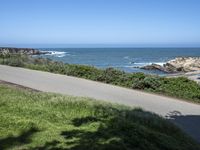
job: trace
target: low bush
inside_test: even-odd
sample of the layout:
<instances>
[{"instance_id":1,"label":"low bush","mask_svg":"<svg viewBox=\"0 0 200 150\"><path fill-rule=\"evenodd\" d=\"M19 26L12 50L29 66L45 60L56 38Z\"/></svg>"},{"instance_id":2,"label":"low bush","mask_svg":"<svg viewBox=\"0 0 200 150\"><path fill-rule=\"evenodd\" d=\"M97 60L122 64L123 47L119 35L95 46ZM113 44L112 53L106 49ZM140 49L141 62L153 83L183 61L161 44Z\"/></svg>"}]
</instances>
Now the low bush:
<instances>
[{"instance_id":1,"label":"low bush","mask_svg":"<svg viewBox=\"0 0 200 150\"><path fill-rule=\"evenodd\" d=\"M143 81L145 86L145 88L149 89L153 89L154 90L160 87L162 83L161 82L159 78L160 77L145 77Z\"/></svg>"},{"instance_id":2,"label":"low bush","mask_svg":"<svg viewBox=\"0 0 200 150\"><path fill-rule=\"evenodd\" d=\"M1 57L1 63L7 65L18 67L24 67L25 63L27 60L27 58L22 55L21 55L17 54L19 55L14 55L10 56L12 55L6 55L8 56Z\"/></svg>"},{"instance_id":3,"label":"low bush","mask_svg":"<svg viewBox=\"0 0 200 150\"><path fill-rule=\"evenodd\" d=\"M96 68L91 66L79 65L67 64L65 65L66 69L66 74L72 76L80 77L82 78L94 80L96 81L98 77L102 72L102 70Z\"/></svg>"}]
</instances>

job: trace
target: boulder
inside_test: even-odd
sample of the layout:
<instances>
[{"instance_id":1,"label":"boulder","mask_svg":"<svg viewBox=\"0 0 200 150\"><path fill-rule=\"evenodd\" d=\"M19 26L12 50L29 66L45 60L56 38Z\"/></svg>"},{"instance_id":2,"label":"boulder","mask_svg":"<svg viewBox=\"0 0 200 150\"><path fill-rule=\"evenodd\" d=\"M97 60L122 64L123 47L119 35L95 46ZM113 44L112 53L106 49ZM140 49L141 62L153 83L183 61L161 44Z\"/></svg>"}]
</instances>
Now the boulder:
<instances>
[{"instance_id":1,"label":"boulder","mask_svg":"<svg viewBox=\"0 0 200 150\"><path fill-rule=\"evenodd\" d=\"M179 57L177 58L176 58L172 60L168 61L168 64L173 65L176 69L177 71L180 70L184 72L199 71L200 69L200 57Z\"/></svg>"},{"instance_id":2,"label":"boulder","mask_svg":"<svg viewBox=\"0 0 200 150\"><path fill-rule=\"evenodd\" d=\"M141 69L150 70L158 70L168 73L172 73L185 72L200 71L200 57L178 57L174 59L167 62L162 66L157 64L153 64L141 67L140 67Z\"/></svg>"},{"instance_id":3,"label":"boulder","mask_svg":"<svg viewBox=\"0 0 200 150\"><path fill-rule=\"evenodd\" d=\"M167 69L166 67L156 64L150 64L152 65L148 65L146 66L140 67L140 69L149 70L157 70L169 73L174 72L170 70L172 69Z\"/></svg>"}]
</instances>

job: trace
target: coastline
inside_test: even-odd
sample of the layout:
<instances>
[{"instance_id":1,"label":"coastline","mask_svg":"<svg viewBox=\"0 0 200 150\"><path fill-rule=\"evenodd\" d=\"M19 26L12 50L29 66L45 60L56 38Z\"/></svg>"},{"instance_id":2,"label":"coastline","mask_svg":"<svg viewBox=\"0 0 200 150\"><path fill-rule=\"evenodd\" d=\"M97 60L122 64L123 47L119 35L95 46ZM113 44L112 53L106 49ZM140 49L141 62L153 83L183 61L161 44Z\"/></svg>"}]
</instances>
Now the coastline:
<instances>
[{"instance_id":1,"label":"coastline","mask_svg":"<svg viewBox=\"0 0 200 150\"><path fill-rule=\"evenodd\" d=\"M63 94L67 94L84 97L92 97L98 99L107 100L110 102L119 103L127 105L140 106L146 110L155 112L165 117L173 122L173 117L177 118L176 112L179 112L180 117L186 117L192 115L199 115L199 109L195 107L200 107L200 105L195 103L195 102L199 103L199 92L190 88L195 87L197 90L199 87L198 85L184 78L180 78L178 77L185 75L180 73L177 77L177 80L166 80L168 77L164 79L154 76L137 73L133 74L124 72L110 68L103 70L98 69L93 67L78 65L65 64L61 62L57 62L42 58L33 58L31 59L23 59L27 61L20 62L18 67L25 67L23 68L19 68L6 66L2 66L1 73L1 79L12 83L16 86L20 88L24 88L29 87L30 90L35 89L38 91L59 93ZM184 124L179 124L179 122L175 122L180 127L197 139L199 139L199 133L190 131L190 128ZM157 86L165 86L165 81L170 82L169 86L170 87L166 86L169 93L160 93L156 91ZM19 60L25 56L20 55L12 57L13 56L7 56L8 62L15 60L14 65L18 65ZM189 89L189 97L184 100L184 90L181 86L186 87L187 93ZM124 85L125 78L126 80L129 76L131 84L129 88ZM190 72L186 74L192 76L198 72ZM176 97L177 91L179 91L179 94L183 94L182 97ZM170 92L174 92L173 88L175 88L175 95L170 95ZM136 88L144 86L144 89L138 90ZM133 89L132 82L137 84L133 85L135 86L136 90ZM195 130L200 126L196 123ZM15 69L9 73L9 68ZM67 68L68 73L62 71ZM150 86L149 91L145 89ZM197 100L193 99L195 95ZM194 127L194 123L190 126ZM100 72L103 75L99 76ZM143 79L138 81L141 77ZM99 79L101 80L96 80L95 78ZM199 122L196 119L195 122ZM60 68L62 70L57 70ZM177 76L175 76L170 78L173 78ZM183 108L188 106L188 108ZM191 106L193 108L191 111ZM29 56L26 58L30 58ZM124 94L122 93L124 90Z\"/></svg>"},{"instance_id":2,"label":"coastline","mask_svg":"<svg viewBox=\"0 0 200 150\"><path fill-rule=\"evenodd\" d=\"M163 56L162 61L155 60L151 60L151 61L146 58L150 57L144 55L139 58L135 57L135 53L140 53L139 49L144 51L142 53L147 54L152 51L156 51L161 52L158 48L154 50L155 49L142 49L144 48L138 49L134 48L124 49L119 49L114 53L113 53L115 49L113 48L104 48L106 49L98 48L97 50L98 50L96 55L98 56L99 54L99 59L94 57L96 52L96 49L97 48L88 48L90 49L84 48L84 51L77 49L78 48L73 49L63 48L59 49L53 48L50 49L46 48L40 48L36 49L32 48L26 48L0 47L0 54L15 54L36 55L36 57L38 57L49 58L56 61L62 61L63 63L78 64L88 65L103 69L111 67L114 68L122 70L126 72L143 72L147 74L151 74L167 76L174 76L173 74L177 75L181 75L186 71L181 71L180 67L176 70L170 66L169 70L168 71L166 67L162 67L168 65L170 61L175 60L181 58L186 59L184 58L189 59L190 57L193 59L200 57L200 52L195 56L189 56L191 55L186 56L183 51L182 56L178 55L174 55L174 57L170 56L168 59L164 59L164 57L168 57L167 55ZM118 58L121 55L126 55L127 56L123 56L122 60L118 59ZM108 54L106 57L102 58L101 59L101 55L105 56L103 55ZM168 48L166 52L167 52L171 51ZM166 49L160 49L165 52ZM126 52L122 54L122 50ZM118 52L119 53L121 54L119 56L118 57ZM134 53L134 57L133 58L132 53ZM140 61L136 60L138 59L142 59ZM110 60L107 60L109 56ZM185 72L189 72L191 71L187 71ZM95 49L95 54L94 52ZM110 55L113 54L115 55Z\"/></svg>"},{"instance_id":3,"label":"coastline","mask_svg":"<svg viewBox=\"0 0 200 150\"><path fill-rule=\"evenodd\" d=\"M140 69L140 67L152 64L152 63L155 64L162 65L168 61L174 59L178 57L200 57L200 48L133 48L129 47L131 48L42 48L39 50L46 51L50 51L55 53L53 54L44 56L45 58L49 58L56 61L62 61L63 63L76 64L93 66L102 69L108 68L110 67L118 69L127 72L132 73L137 72L141 72L149 74L157 74L161 75L165 73L162 72L149 70L144 70Z\"/></svg>"},{"instance_id":4,"label":"coastline","mask_svg":"<svg viewBox=\"0 0 200 150\"><path fill-rule=\"evenodd\" d=\"M38 50L40 49L28 48L22 48L8 47L0 47L0 54L3 55L17 54L30 55L42 55L49 54L49 52Z\"/></svg>"}]
</instances>

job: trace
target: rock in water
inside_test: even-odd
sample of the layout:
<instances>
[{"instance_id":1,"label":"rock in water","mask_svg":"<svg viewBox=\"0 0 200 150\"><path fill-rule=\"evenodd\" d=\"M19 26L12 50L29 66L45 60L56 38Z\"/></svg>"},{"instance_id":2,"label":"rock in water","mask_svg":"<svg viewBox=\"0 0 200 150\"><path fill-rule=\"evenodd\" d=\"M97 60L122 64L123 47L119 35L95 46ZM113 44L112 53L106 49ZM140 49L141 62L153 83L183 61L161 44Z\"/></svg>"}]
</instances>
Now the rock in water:
<instances>
[{"instance_id":1,"label":"rock in water","mask_svg":"<svg viewBox=\"0 0 200 150\"><path fill-rule=\"evenodd\" d=\"M200 57L179 57L173 60L168 61L168 63L166 65L170 64L171 65L175 67L177 71L189 72L194 71L199 71L200 69Z\"/></svg>"},{"instance_id":2,"label":"rock in water","mask_svg":"<svg viewBox=\"0 0 200 150\"><path fill-rule=\"evenodd\" d=\"M174 59L169 61L162 66L157 64L153 64L141 67L140 67L141 69L150 70L158 70L168 73L172 73L185 72L200 71L200 57L178 57Z\"/></svg>"},{"instance_id":3,"label":"rock in water","mask_svg":"<svg viewBox=\"0 0 200 150\"><path fill-rule=\"evenodd\" d=\"M164 71L165 73L165 68L163 66L156 64L152 64L150 65L145 66L139 68L141 69L150 70L155 70Z\"/></svg>"}]
</instances>

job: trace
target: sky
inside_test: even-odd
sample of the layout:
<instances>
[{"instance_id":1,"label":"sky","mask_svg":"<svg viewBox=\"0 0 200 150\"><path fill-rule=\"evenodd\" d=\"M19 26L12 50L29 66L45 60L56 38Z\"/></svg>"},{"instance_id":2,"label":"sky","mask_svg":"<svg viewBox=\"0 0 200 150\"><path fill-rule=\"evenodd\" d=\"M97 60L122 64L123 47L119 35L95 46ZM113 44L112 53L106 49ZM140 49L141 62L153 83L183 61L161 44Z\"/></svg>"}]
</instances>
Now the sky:
<instances>
[{"instance_id":1,"label":"sky","mask_svg":"<svg viewBox=\"0 0 200 150\"><path fill-rule=\"evenodd\" d=\"M169 46L170 47L200 47L200 0L0 0L0 46L25 46L38 47L81 46L111 46L152 47L156 46L165 47Z\"/></svg>"}]
</instances>

